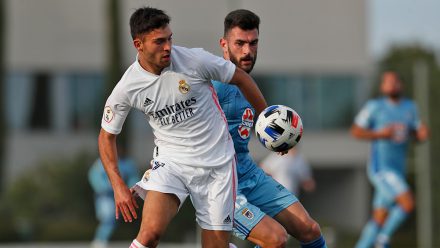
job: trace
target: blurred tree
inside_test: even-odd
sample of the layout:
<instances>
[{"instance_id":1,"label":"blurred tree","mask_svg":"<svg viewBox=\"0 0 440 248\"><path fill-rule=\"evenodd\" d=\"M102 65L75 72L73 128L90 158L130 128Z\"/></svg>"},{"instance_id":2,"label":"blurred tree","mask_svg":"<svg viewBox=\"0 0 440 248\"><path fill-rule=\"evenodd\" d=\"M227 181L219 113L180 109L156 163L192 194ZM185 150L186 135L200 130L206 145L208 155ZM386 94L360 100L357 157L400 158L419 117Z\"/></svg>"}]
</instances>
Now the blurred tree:
<instances>
[{"instance_id":1,"label":"blurred tree","mask_svg":"<svg viewBox=\"0 0 440 248\"><path fill-rule=\"evenodd\" d=\"M4 1L0 1L0 97L4 100L4 87L5 73L4 67L5 63L4 59L5 43L5 6ZM6 128L4 116L4 108L5 104L2 102L0 105L0 196L3 191L4 182L3 178L4 166L4 151L5 147L6 133L5 128Z\"/></svg>"},{"instance_id":2,"label":"blurred tree","mask_svg":"<svg viewBox=\"0 0 440 248\"><path fill-rule=\"evenodd\" d=\"M77 241L92 240L97 222L93 206L94 196L87 177L89 167L96 159L95 154L81 153L71 159L62 158L43 161L36 166L26 171L8 187L0 201L0 211L2 218L0 222L0 242L35 241L45 242L50 241ZM163 238L163 242L195 242L195 235L194 210L191 203L187 201L172 222ZM111 240L129 240L139 231L141 218L131 223L125 223L121 220ZM142 212L143 201L138 201L140 208L137 213ZM185 230L182 230L181 226L185 226Z\"/></svg>"},{"instance_id":3,"label":"blurred tree","mask_svg":"<svg viewBox=\"0 0 440 248\"><path fill-rule=\"evenodd\" d=\"M436 151L440 150L440 131L438 128L440 125L440 116L437 111L437 107L440 106L440 72L439 63L434 52L430 50L417 45L401 46L393 47L378 63L378 73L376 82L379 82L380 73L387 70L397 71L401 76L403 80L406 93L411 98L414 94L414 90L417 86L415 82L412 82L414 77L414 68L416 63L423 62L427 67L428 72L429 102L429 110L430 122L428 123L431 133L430 144L431 142L431 151ZM440 167L436 165L440 162L440 152L431 152L431 170L432 192L436 192L440 187L440 180L434 180L440 176ZM432 195L433 205L434 228L433 233L438 233L440 230L440 195ZM434 235L434 247L440 247L440 235ZM410 167L414 168L414 163L409 163ZM378 83L376 86L376 94L378 91Z\"/></svg>"},{"instance_id":4,"label":"blurred tree","mask_svg":"<svg viewBox=\"0 0 440 248\"><path fill-rule=\"evenodd\" d=\"M413 69L415 65L418 61L422 61L428 66L430 85L431 89L435 90L437 88L437 83L440 83L439 72L439 66L434 52L420 46L415 45L413 46L401 46L393 47L383 58L379 63L379 72L382 72L386 70L392 70L398 72L402 78L405 86L405 90L408 95L411 95L413 92L413 88L417 86L412 82L414 77L413 73Z\"/></svg>"},{"instance_id":5,"label":"blurred tree","mask_svg":"<svg viewBox=\"0 0 440 248\"><path fill-rule=\"evenodd\" d=\"M120 79L124 72L123 67L120 37L121 37L120 26L120 13L119 0L108 0L108 14L107 19L109 34L108 32L107 47L107 54L108 58L107 63L107 71L105 87L105 99L109 96L115 86ZM124 126L125 131L118 135L118 142L125 148L127 148L127 138L129 130L128 131L127 125Z\"/></svg>"},{"instance_id":6,"label":"blurred tree","mask_svg":"<svg viewBox=\"0 0 440 248\"><path fill-rule=\"evenodd\" d=\"M79 155L72 159L61 159L45 161L30 169L25 172L15 181L9 186L3 197L0 208L7 213L8 221L0 223L0 229L4 230L9 226L9 233L16 233L16 237L22 240L42 240L46 241L51 240L79 240L90 239L93 235L95 223L95 219L93 209L93 193L88 183L87 174L89 166L96 159L89 154L84 153ZM11 238L0 235L0 242Z\"/></svg>"},{"instance_id":7,"label":"blurred tree","mask_svg":"<svg viewBox=\"0 0 440 248\"><path fill-rule=\"evenodd\" d=\"M110 94L114 87L121 77L123 73L122 64L121 48L120 37L120 32L119 11L120 9L118 4L119 0L109 0L108 5L108 14L107 19L109 34L108 32L107 47L107 55L108 53L107 67L106 90L105 95L106 97Z\"/></svg>"}]
</instances>

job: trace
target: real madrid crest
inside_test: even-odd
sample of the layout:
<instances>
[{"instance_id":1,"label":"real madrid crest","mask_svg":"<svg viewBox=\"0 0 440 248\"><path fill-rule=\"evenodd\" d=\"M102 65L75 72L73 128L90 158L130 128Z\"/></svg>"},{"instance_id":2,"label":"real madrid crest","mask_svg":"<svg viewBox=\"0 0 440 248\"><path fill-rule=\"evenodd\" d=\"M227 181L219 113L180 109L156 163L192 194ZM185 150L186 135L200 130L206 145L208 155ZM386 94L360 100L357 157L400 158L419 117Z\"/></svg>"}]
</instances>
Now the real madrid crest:
<instances>
[{"instance_id":1,"label":"real madrid crest","mask_svg":"<svg viewBox=\"0 0 440 248\"><path fill-rule=\"evenodd\" d=\"M190 90L190 85L188 85L184 79L183 79L179 81L179 87L178 87L180 92L183 94L187 94Z\"/></svg>"}]
</instances>

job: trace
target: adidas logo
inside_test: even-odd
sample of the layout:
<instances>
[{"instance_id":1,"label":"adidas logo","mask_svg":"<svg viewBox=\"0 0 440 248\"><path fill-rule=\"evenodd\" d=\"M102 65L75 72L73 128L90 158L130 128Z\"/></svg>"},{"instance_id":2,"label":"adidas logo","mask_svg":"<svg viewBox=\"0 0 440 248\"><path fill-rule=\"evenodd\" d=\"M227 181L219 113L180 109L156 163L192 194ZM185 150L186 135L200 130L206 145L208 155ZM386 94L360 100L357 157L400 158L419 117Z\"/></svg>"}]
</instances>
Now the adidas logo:
<instances>
[{"instance_id":1,"label":"adidas logo","mask_svg":"<svg viewBox=\"0 0 440 248\"><path fill-rule=\"evenodd\" d=\"M150 105L154 103L154 101L153 101L147 97L144 102L143 105L145 107Z\"/></svg>"},{"instance_id":2,"label":"adidas logo","mask_svg":"<svg viewBox=\"0 0 440 248\"><path fill-rule=\"evenodd\" d=\"M226 224L230 224L231 223L231 219L229 215L224 219L223 223Z\"/></svg>"}]
</instances>

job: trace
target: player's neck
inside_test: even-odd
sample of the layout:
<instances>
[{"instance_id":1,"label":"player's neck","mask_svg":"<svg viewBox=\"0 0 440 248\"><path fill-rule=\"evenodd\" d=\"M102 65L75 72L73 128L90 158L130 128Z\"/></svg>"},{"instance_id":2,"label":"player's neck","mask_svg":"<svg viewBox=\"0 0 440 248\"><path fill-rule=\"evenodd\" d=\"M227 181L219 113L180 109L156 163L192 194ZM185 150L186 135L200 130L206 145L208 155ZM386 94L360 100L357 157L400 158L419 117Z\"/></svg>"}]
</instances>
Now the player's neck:
<instances>
[{"instance_id":1,"label":"player's neck","mask_svg":"<svg viewBox=\"0 0 440 248\"><path fill-rule=\"evenodd\" d=\"M142 68L150 73L157 75L160 75L162 71L165 68L161 67L160 67L151 63L149 63L144 59L140 56L139 55L138 62Z\"/></svg>"},{"instance_id":2,"label":"player's neck","mask_svg":"<svg viewBox=\"0 0 440 248\"><path fill-rule=\"evenodd\" d=\"M391 104L396 105L400 103L401 99L401 97L387 97L387 99Z\"/></svg>"}]
</instances>

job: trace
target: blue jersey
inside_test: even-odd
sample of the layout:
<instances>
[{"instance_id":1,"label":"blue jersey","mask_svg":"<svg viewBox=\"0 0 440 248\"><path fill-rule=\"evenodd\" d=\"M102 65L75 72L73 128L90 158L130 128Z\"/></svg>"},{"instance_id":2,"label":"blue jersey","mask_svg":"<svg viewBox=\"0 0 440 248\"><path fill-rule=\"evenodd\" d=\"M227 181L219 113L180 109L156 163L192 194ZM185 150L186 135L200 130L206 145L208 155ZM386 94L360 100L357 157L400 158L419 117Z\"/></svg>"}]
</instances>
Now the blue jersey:
<instances>
[{"instance_id":1,"label":"blue jersey","mask_svg":"<svg viewBox=\"0 0 440 248\"><path fill-rule=\"evenodd\" d=\"M251 170L255 168L255 163L250 159L248 145L252 128L254 123L254 114L255 112L253 108L243 95L237 86L231 84L227 84L215 81L213 81L213 84L218 96L219 102L226 116L230 133L233 140L234 146L237 156L238 161L237 172L239 178Z\"/></svg>"},{"instance_id":2,"label":"blue jersey","mask_svg":"<svg viewBox=\"0 0 440 248\"><path fill-rule=\"evenodd\" d=\"M420 125L420 121L415 103L408 99L401 99L397 104L393 103L386 98L378 98L380 99L369 100L356 117L355 124L363 128L376 131L393 124L395 129L392 139L378 139L372 142L372 152L370 160L369 172L374 173L385 170L392 171L401 175L405 174L405 169L406 154L411 132L417 129Z\"/></svg>"}]
</instances>

